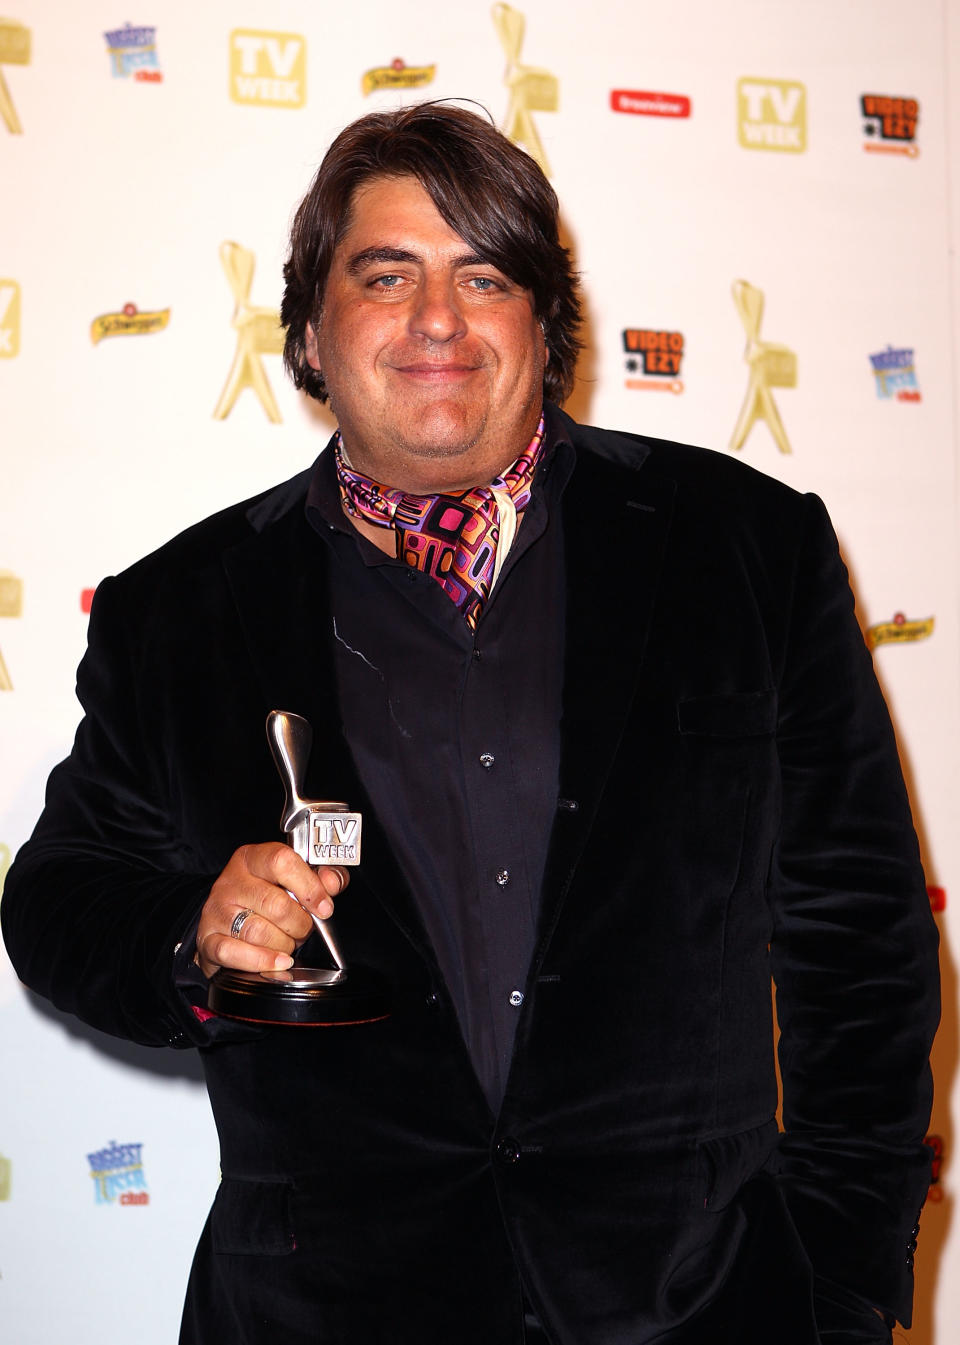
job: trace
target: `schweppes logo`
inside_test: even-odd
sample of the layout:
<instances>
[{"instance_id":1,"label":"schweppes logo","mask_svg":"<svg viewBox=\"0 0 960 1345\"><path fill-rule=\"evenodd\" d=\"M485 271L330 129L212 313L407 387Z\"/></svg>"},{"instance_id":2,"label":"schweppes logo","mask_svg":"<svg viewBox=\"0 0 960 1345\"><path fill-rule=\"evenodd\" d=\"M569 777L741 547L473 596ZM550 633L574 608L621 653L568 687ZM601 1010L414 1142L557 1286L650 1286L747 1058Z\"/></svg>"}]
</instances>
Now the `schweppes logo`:
<instances>
[{"instance_id":1,"label":"schweppes logo","mask_svg":"<svg viewBox=\"0 0 960 1345\"><path fill-rule=\"evenodd\" d=\"M22 615L23 603L23 581L10 571L0 571L0 617L18 618ZM0 650L0 691L12 691L13 685L6 664Z\"/></svg>"},{"instance_id":2,"label":"schweppes logo","mask_svg":"<svg viewBox=\"0 0 960 1345\"><path fill-rule=\"evenodd\" d=\"M791 388L797 385L797 359L795 353L786 346L759 339L765 301L763 292L741 279L733 284L733 297L747 337L744 359L750 370L747 392L729 446L732 451L742 449L753 426L759 420L765 421L780 451L785 454L792 452L771 388Z\"/></svg>"},{"instance_id":3,"label":"schweppes logo","mask_svg":"<svg viewBox=\"0 0 960 1345\"><path fill-rule=\"evenodd\" d=\"M498 3L491 8L493 22L507 60L504 82L511 94L503 129L508 138L528 152L548 177L550 173L548 160L531 114L535 111L555 112L559 104L559 83L557 77L544 69L521 64L519 60L525 31L525 16L506 3Z\"/></svg>"},{"instance_id":4,"label":"schweppes logo","mask_svg":"<svg viewBox=\"0 0 960 1345\"><path fill-rule=\"evenodd\" d=\"M244 29L231 31L229 49L229 89L231 99L238 103L293 108L303 107L306 102L306 41L302 34Z\"/></svg>"},{"instance_id":5,"label":"schweppes logo","mask_svg":"<svg viewBox=\"0 0 960 1345\"><path fill-rule=\"evenodd\" d=\"M627 376L625 386L632 390L651 389L681 394L685 388L679 377L685 348L684 334L678 331L654 329L625 329L622 334Z\"/></svg>"},{"instance_id":6,"label":"schweppes logo","mask_svg":"<svg viewBox=\"0 0 960 1345\"><path fill-rule=\"evenodd\" d=\"M739 143L743 148L794 153L805 152L807 145L806 91L803 84L796 81L748 77L739 80L737 87L737 115Z\"/></svg>"},{"instance_id":7,"label":"schweppes logo","mask_svg":"<svg viewBox=\"0 0 960 1345\"><path fill-rule=\"evenodd\" d=\"M2 70L2 65L26 65L30 63L31 47L31 31L14 19L0 18L0 116L11 133L18 134L22 133L22 127Z\"/></svg>"},{"instance_id":8,"label":"schweppes logo","mask_svg":"<svg viewBox=\"0 0 960 1345\"><path fill-rule=\"evenodd\" d=\"M909 619L901 612L897 612L890 621L877 623L867 628L865 641L871 650L883 644L913 642L928 638L933 634L935 620L933 616L920 619Z\"/></svg>"},{"instance_id":9,"label":"schweppes logo","mask_svg":"<svg viewBox=\"0 0 960 1345\"><path fill-rule=\"evenodd\" d=\"M362 92L365 97L375 91L383 89L414 88L426 86L434 80L437 65L408 66L399 58L395 58L389 66L374 67L364 73L362 79Z\"/></svg>"},{"instance_id":10,"label":"schweppes logo","mask_svg":"<svg viewBox=\"0 0 960 1345\"><path fill-rule=\"evenodd\" d=\"M169 322L171 309L140 311L134 303L126 303L120 311L105 313L93 319L90 330L91 341L95 345L106 337L126 335L141 335L153 333L165 329Z\"/></svg>"},{"instance_id":11,"label":"schweppes logo","mask_svg":"<svg viewBox=\"0 0 960 1345\"><path fill-rule=\"evenodd\" d=\"M222 420L228 416L242 390L249 386L255 391L268 418L275 423L280 423L281 416L262 362L262 355L283 353L286 330L281 326L278 309L252 305L249 301L255 266L255 254L235 242L225 241L219 247L220 260L235 300L232 324L237 336L234 358L224 387L213 414L215 419Z\"/></svg>"},{"instance_id":12,"label":"schweppes logo","mask_svg":"<svg viewBox=\"0 0 960 1345\"><path fill-rule=\"evenodd\" d=\"M21 293L19 283L11 279L0 279L0 358L12 358L18 355L20 347L20 321Z\"/></svg>"},{"instance_id":13,"label":"schweppes logo","mask_svg":"<svg viewBox=\"0 0 960 1345\"><path fill-rule=\"evenodd\" d=\"M919 102L913 98L875 94L863 94L860 100L864 137L863 147L866 152L903 155L914 158L919 155L919 146L915 143L920 111Z\"/></svg>"}]
</instances>

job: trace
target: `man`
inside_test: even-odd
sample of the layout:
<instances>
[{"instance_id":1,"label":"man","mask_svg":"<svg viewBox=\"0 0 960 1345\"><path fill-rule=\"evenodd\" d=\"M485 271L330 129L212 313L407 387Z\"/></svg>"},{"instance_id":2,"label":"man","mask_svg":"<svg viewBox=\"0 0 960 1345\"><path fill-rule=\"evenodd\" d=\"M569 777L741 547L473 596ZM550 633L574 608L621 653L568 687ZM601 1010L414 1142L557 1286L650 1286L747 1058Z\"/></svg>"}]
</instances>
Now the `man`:
<instances>
[{"instance_id":1,"label":"man","mask_svg":"<svg viewBox=\"0 0 960 1345\"><path fill-rule=\"evenodd\" d=\"M552 404L569 390L577 347L576 284L557 233L557 201L535 164L482 119L448 105L365 116L335 141L294 221L284 306L288 368L312 396L329 396L341 433L302 476L202 523L98 590L78 690L86 710L71 757L52 774L45 813L9 876L2 914L11 954L23 980L99 1027L146 1043L200 1046L221 1140L223 1180L196 1255L184 1316L182 1341L602 1345L837 1345L889 1341L893 1318L909 1323L917 1216L928 1181L929 1044L937 1020L935 939L893 738L823 506L714 453L576 425ZM394 1012L384 1023L331 1029L261 1028L208 1015L204 987L217 968L282 969L335 899L342 946L391 981ZM318 733L306 792L343 798L365 815L363 860L346 892L344 869L311 870L275 838L281 788L262 731L270 708L302 713ZM777 1133L770 972L777 982L784 1132Z\"/></svg>"}]
</instances>

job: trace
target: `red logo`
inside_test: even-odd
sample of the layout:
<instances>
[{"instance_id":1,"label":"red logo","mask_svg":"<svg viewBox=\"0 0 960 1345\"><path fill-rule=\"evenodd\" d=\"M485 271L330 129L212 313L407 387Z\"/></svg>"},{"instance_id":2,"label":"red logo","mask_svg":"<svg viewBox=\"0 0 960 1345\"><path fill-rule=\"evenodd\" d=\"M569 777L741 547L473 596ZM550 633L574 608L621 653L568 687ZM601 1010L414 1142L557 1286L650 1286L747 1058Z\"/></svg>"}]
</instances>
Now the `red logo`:
<instances>
[{"instance_id":1,"label":"red logo","mask_svg":"<svg viewBox=\"0 0 960 1345\"><path fill-rule=\"evenodd\" d=\"M936 1134L929 1134L924 1138L924 1143L931 1151L931 1174L930 1187L928 1193L928 1200L935 1203L941 1201L943 1197L943 1191L940 1185L941 1169L943 1157L943 1138Z\"/></svg>"},{"instance_id":2,"label":"red logo","mask_svg":"<svg viewBox=\"0 0 960 1345\"><path fill-rule=\"evenodd\" d=\"M89 614L91 609L92 602L95 590L92 588L86 588L81 590L80 599L80 604L81 612L85 614Z\"/></svg>"},{"instance_id":3,"label":"red logo","mask_svg":"<svg viewBox=\"0 0 960 1345\"><path fill-rule=\"evenodd\" d=\"M944 887L932 885L927 885L927 892L930 902L931 910L936 912L945 910L947 903L947 894Z\"/></svg>"},{"instance_id":4,"label":"red logo","mask_svg":"<svg viewBox=\"0 0 960 1345\"><path fill-rule=\"evenodd\" d=\"M664 117L687 118L691 115L691 99L684 95L660 92L625 90L611 90L610 103L612 110L616 112Z\"/></svg>"}]
</instances>

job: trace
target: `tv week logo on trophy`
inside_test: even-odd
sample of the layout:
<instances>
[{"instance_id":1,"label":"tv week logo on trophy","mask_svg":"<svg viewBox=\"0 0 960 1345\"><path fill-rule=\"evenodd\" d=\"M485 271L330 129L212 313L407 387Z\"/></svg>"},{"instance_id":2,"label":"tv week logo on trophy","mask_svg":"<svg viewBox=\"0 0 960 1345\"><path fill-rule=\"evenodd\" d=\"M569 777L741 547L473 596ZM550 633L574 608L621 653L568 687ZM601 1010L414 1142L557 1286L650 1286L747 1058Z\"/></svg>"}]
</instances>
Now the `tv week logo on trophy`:
<instances>
[{"instance_id":1,"label":"tv week logo on trophy","mask_svg":"<svg viewBox=\"0 0 960 1345\"><path fill-rule=\"evenodd\" d=\"M0 358L12 358L19 354L20 347L20 287L17 281L10 279L0 279Z\"/></svg>"},{"instance_id":2,"label":"tv week logo on trophy","mask_svg":"<svg viewBox=\"0 0 960 1345\"><path fill-rule=\"evenodd\" d=\"M920 111L919 101L913 98L875 94L862 94L859 102L863 119L864 150L873 153L896 154L915 157L920 153L916 140Z\"/></svg>"},{"instance_id":3,"label":"tv week logo on trophy","mask_svg":"<svg viewBox=\"0 0 960 1345\"><path fill-rule=\"evenodd\" d=\"M807 146L806 91L802 83L794 81L746 77L739 79L737 87L737 115L739 144L744 148L792 153L803 153Z\"/></svg>"},{"instance_id":4,"label":"tv week logo on trophy","mask_svg":"<svg viewBox=\"0 0 960 1345\"><path fill-rule=\"evenodd\" d=\"M920 402L922 398L916 374L913 348L895 348L889 345L886 349L869 356L876 383L877 398L913 403Z\"/></svg>"},{"instance_id":5,"label":"tv week logo on trophy","mask_svg":"<svg viewBox=\"0 0 960 1345\"><path fill-rule=\"evenodd\" d=\"M679 377L685 349L685 338L682 332L656 329L624 329L622 335L626 373L625 386L632 390L658 390L681 394L685 386Z\"/></svg>"},{"instance_id":6,"label":"tv week logo on trophy","mask_svg":"<svg viewBox=\"0 0 960 1345\"><path fill-rule=\"evenodd\" d=\"M374 67L364 72L362 79L362 92L365 97L378 90L384 89L419 88L432 83L436 72L436 65L407 66L400 57L393 59L390 65Z\"/></svg>"},{"instance_id":7,"label":"tv week logo on trophy","mask_svg":"<svg viewBox=\"0 0 960 1345\"><path fill-rule=\"evenodd\" d=\"M94 1182L95 1204L144 1205L149 1204L149 1194L141 1157L142 1143L131 1143L119 1145L113 1139L103 1149L87 1154L91 1177Z\"/></svg>"},{"instance_id":8,"label":"tv week logo on trophy","mask_svg":"<svg viewBox=\"0 0 960 1345\"><path fill-rule=\"evenodd\" d=\"M111 71L114 78L133 78L137 83L162 83L163 76L159 63L156 45L156 28L147 26L133 26L126 22L124 27L104 33L111 65Z\"/></svg>"},{"instance_id":9,"label":"tv week logo on trophy","mask_svg":"<svg viewBox=\"0 0 960 1345\"><path fill-rule=\"evenodd\" d=\"M299 108L306 104L306 41L302 34L244 29L235 29L230 33L229 56L229 84L231 100L243 104Z\"/></svg>"}]
</instances>

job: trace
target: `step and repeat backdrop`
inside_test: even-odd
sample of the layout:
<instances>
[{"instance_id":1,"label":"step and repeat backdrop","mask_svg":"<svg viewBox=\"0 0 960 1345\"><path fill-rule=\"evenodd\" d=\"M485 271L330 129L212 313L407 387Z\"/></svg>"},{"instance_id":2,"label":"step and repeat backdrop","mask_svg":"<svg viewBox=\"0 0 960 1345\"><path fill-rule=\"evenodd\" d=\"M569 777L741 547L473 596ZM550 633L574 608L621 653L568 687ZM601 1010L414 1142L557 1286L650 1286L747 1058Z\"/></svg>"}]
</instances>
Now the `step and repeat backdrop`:
<instances>
[{"instance_id":1,"label":"step and repeat backdrop","mask_svg":"<svg viewBox=\"0 0 960 1345\"><path fill-rule=\"evenodd\" d=\"M282 376L277 318L288 222L331 138L358 114L429 98L473 99L540 162L556 187L587 295L587 345L570 409L581 420L704 445L826 499L850 567L861 622L896 722L943 947L945 1017L935 1056L937 1095L930 1139L937 1156L917 1257L917 1321L896 1339L949 1345L960 1333L960 1231L953 1218L957 1021L956 945L960 937L957 342L958 274L950 268L960 242L960 0L728 0L577 4L359 0L339 6L320 0L146 0L142 8L14 0L0 24L0 880L40 810L47 771L68 749L79 713L72 689L95 585L203 515L287 477L312 460L332 428L326 412L302 399ZM133 1048L70 1021L25 991L0 952L0 1332L13 1345L174 1340L192 1249L218 1181L218 1148L195 1055Z\"/></svg>"}]
</instances>

